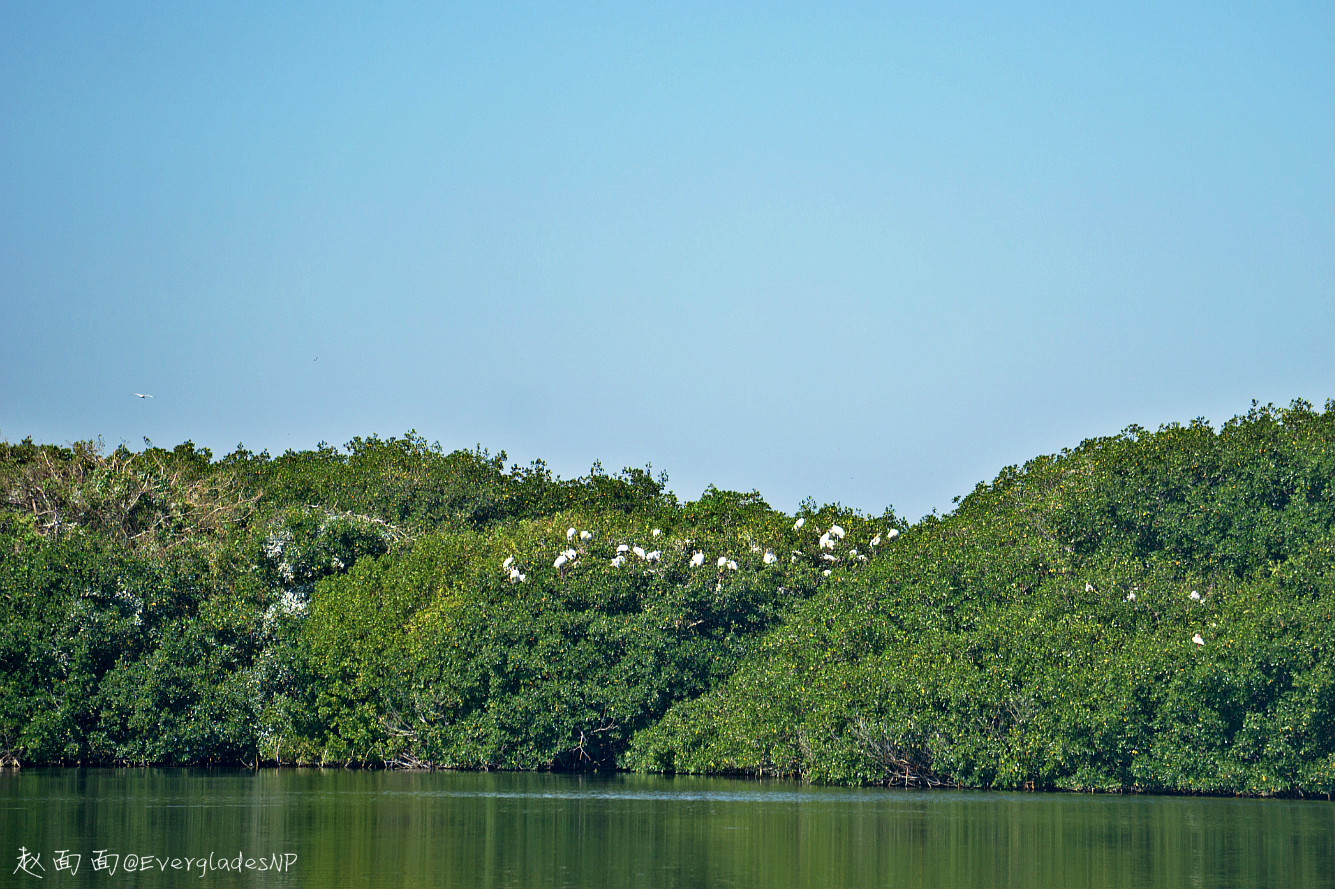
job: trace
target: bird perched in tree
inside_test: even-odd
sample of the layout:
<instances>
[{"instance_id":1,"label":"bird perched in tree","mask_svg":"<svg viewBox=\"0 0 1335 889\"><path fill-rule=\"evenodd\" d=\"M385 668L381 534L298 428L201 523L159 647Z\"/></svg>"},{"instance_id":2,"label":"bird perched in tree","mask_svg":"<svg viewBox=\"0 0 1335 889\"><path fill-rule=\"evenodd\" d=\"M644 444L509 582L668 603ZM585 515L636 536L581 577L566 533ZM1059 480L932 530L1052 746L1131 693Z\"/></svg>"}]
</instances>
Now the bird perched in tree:
<instances>
[{"instance_id":1,"label":"bird perched in tree","mask_svg":"<svg viewBox=\"0 0 1335 889\"><path fill-rule=\"evenodd\" d=\"M799 517L796 521L793 527L793 531L798 531L804 526L806 521L805 517Z\"/></svg>"}]
</instances>

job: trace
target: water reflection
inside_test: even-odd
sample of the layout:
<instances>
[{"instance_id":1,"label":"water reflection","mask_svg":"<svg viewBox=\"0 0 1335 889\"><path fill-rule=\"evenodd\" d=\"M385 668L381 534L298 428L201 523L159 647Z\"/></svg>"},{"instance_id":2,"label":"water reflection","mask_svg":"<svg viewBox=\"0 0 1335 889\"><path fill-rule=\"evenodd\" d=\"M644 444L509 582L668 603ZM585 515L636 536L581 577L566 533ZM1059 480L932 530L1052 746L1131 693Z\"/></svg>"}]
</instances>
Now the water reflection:
<instances>
[{"instance_id":1,"label":"water reflection","mask_svg":"<svg viewBox=\"0 0 1335 889\"><path fill-rule=\"evenodd\" d=\"M291 872L209 873L198 885L297 886L859 886L1335 886L1335 804L1327 802L1032 794L917 792L809 787L792 783L618 775L602 777L531 774L148 770L26 770L0 776L0 846L10 863L0 870L0 885L39 884L12 870L21 846L43 853L47 886L182 886L181 871L108 875L90 870L91 853L97 849L151 855L156 859L297 854ZM60 848L85 853L79 875L51 872L51 854Z\"/></svg>"}]
</instances>

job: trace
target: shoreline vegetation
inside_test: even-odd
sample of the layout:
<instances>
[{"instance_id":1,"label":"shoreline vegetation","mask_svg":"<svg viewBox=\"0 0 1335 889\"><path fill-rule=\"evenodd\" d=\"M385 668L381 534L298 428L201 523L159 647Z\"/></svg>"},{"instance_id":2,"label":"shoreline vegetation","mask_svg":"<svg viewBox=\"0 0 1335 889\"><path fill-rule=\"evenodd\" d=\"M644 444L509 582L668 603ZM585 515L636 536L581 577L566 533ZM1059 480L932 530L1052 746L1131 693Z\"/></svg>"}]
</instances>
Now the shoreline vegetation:
<instances>
[{"instance_id":1,"label":"shoreline vegetation","mask_svg":"<svg viewBox=\"0 0 1335 889\"><path fill-rule=\"evenodd\" d=\"M1335 793L1335 399L1324 405L1256 406L1216 430L1204 421L1128 430L1002 470L941 514L908 523L889 509L878 516L807 500L793 516L770 508L759 495L708 488L698 500L679 503L649 468L557 478L540 462L507 468L505 452L447 451L413 434L272 456L240 448L219 459L188 441L171 449L0 442L0 765L268 765L638 772L783 777L830 784L1318 797Z\"/></svg>"}]
</instances>

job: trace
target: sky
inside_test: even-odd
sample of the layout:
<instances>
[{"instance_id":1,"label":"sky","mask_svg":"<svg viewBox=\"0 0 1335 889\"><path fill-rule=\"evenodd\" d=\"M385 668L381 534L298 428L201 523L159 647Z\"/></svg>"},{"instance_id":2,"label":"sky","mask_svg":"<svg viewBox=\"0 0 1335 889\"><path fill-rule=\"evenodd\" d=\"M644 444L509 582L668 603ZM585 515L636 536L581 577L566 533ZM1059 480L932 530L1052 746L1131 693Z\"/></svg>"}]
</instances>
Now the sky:
<instances>
[{"instance_id":1,"label":"sky","mask_svg":"<svg viewBox=\"0 0 1335 889\"><path fill-rule=\"evenodd\" d=\"M119 3L6 0L0 21L0 439L171 446L189 439L221 456L239 445L275 453L413 431L449 450L481 446L524 465L540 457L561 477L650 465L684 501L707 487L759 492L771 506L792 512L803 499L910 518L941 511L1004 467L1124 429L1205 418L1217 426L1252 405L1335 398L1335 4L1228 4L848 3Z\"/></svg>"}]
</instances>

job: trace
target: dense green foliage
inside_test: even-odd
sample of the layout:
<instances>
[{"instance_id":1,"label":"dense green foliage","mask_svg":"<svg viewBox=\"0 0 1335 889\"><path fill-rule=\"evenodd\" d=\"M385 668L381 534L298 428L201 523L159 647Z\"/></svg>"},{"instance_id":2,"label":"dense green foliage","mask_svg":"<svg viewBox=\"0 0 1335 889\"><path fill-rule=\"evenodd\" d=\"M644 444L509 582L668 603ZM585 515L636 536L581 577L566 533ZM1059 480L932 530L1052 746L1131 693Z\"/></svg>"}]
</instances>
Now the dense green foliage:
<instances>
[{"instance_id":1,"label":"dense green foliage","mask_svg":"<svg viewBox=\"0 0 1335 889\"><path fill-rule=\"evenodd\" d=\"M774 774L850 783L1303 794L1335 792L1335 402L1320 412L1299 401L1285 409L1257 408L1215 430L1202 421L1150 431L1135 428L1006 470L962 499L953 512L907 525L888 510L878 517L804 503L801 527L756 495L710 489L697 501L679 504L646 469L557 480L541 463L519 468L480 449L447 453L412 434L272 457L240 449L218 461L188 441L172 450L0 444L0 749L6 758L39 763L325 763L525 769L617 768L704 773Z\"/></svg>"}]
</instances>

